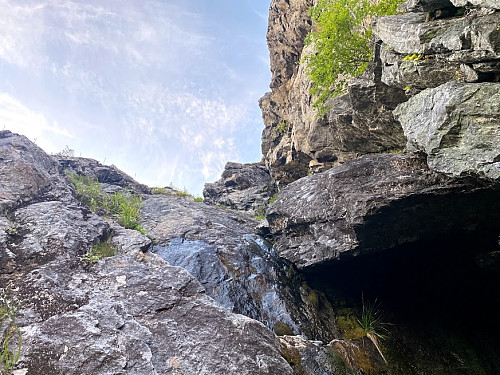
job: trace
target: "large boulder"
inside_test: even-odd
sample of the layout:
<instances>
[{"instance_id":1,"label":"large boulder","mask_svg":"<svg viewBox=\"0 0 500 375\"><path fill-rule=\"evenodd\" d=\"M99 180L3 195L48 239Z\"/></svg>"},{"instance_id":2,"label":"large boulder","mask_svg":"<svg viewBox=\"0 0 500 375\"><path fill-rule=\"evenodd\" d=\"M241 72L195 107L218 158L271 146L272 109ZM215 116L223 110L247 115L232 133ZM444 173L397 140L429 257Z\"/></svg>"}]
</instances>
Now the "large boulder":
<instances>
[{"instance_id":1,"label":"large boulder","mask_svg":"<svg viewBox=\"0 0 500 375\"><path fill-rule=\"evenodd\" d=\"M362 254L384 250L415 241L473 228L488 228L498 232L500 220L500 189L489 183L476 180L451 178L428 169L425 157L408 154L383 154L361 157L317 175L309 176L292 183L280 192L276 201L267 211L267 218L276 239L275 247L281 256L291 261L300 269Z\"/></svg>"},{"instance_id":2,"label":"large boulder","mask_svg":"<svg viewBox=\"0 0 500 375\"><path fill-rule=\"evenodd\" d=\"M430 169L453 176L470 175L475 175L494 180L500 180L500 83L465 83L451 82L435 88L426 90L413 97L407 102L400 105L394 112L396 116L401 123L408 141L407 148L412 151L425 153Z\"/></svg>"},{"instance_id":3,"label":"large boulder","mask_svg":"<svg viewBox=\"0 0 500 375\"><path fill-rule=\"evenodd\" d=\"M204 202L208 204L227 207L229 208L247 212L252 215L257 215L263 213L270 199L276 193L276 187L273 180L265 166L259 163L251 164L244 164L228 162L225 167L220 180L214 183L206 183L203 193Z\"/></svg>"}]
</instances>

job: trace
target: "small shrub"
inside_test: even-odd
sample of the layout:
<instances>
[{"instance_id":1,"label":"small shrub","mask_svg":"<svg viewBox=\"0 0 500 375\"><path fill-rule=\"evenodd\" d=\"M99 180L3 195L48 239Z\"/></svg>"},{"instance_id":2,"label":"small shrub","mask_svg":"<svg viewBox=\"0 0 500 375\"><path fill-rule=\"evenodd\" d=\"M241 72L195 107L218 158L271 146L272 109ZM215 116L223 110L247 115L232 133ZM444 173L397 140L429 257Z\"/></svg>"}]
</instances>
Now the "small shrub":
<instances>
[{"instance_id":1,"label":"small shrub","mask_svg":"<svg viewBox=\"0 0 500 375\"><path fill-rule=\"evenodd\" d=\"M266 216L264 215L257 215L253 218L256 220L257 220L261 221L266 219Z\"/></svg>"},{"instance_id":2,"label":"small shrub","mask_svg":"<svg viewBox=\"0 0 500 375\"><path fill-rule=\"evenodd\" d=\"M194 202L201 203L205 202L203 201L205 200L201 197L195 197L194 200Z\"/></svg>"},{"instance_id":3,"label":"small shrub","mask_svg":"<svg viewBox=\"0 0 500 375\"><path fill-rule=\"evenodd\" d=\"M276 125L275 130L278 135L278 136L282 136L286 134L288 131L290 126L287 120L281 120L277 126Z\"/></svg>"},{"instance_id":4,"label":"small shrub","mask_svg":"<svg viewBox=\"0 0 500 375\"><path fill-rule=\"evenodd\" d=\"M309 9L313 24L313 31L307 35L305 45L314 44L315 52L303 57L302 61L307 64L308 74L312 82L311 95L316 96L313 105L317 109L320 116L325 114L328 109L325 103L329 98L344 93L349 79L361 75L366 69L373 54L371 47L371 36L372 32L370 24L373 17L395 14L397 7L405 0L381 0L377 1L367 0L319 0L317 5Z\"/></svg>"}]
</instances>

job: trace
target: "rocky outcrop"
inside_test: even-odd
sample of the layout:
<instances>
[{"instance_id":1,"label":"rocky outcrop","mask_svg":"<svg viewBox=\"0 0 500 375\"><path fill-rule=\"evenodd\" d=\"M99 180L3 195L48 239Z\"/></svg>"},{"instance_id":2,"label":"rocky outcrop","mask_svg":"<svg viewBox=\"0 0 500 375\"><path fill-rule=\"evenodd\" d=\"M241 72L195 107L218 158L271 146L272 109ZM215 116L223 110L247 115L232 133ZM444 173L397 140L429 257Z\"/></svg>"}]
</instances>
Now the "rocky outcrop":
<instances>
[{"instance_id":1,"label":"rocky outcrop","mask_svg":"<svg viewBox=\"0 0 500 375\"><path fill-rule=\"evenodd\" d=\"M279 341L271 331L258 321L233 313L208 296L203 286L184 269L172 266L156 255L148 251L150 240L136 232L109 224L73 198L66 176L58 173L58 163L24 137L3 131L0 145L2 180L0 191L6 212L0 216L0 305L2 334L10 335L11 329L21 331L23 338L0 336L1 342L14 353L20 341L21 353L15 372L28 375L49 374L116 374L199 373L222 374L234 373L253 374L294 373L281 354ZM107 241L115 246L117 255L90 262L83 257L93 245ZM248 223L235 215L227 224ZM217 241L222 241L224 229L219 229ZM11 324L9 330L3 331L5 324ZM214 218L214 226L222 224ZM193 224L193 236L197 229Z\"/></svg>"},{"instance_id":2,"label":"rocky outcrop","mask_svg":"<svg viewBox=\"0 0 500 375\"><path fill-rule=\"evenodd\" d=\"M309 176L291 184L281 191L276 201L267 212L267 218L276 240L275 247L280 255L291 261L300 268L304 268L362 254L389 249L406 243L469 229L483 228L497 231L500 220L500 189L493 184L474 180L452 178L430 171L424 158L417 155L388 154L361 157L317 175Z\"/></svg>"},{"instance_id":3,"label":"rocky outcrop","mask_svg":"<svg viewBox=\"0 0 500 375\"><path fill-rule=\"evenodd\" d=\"M413 97L407 102L399 106L394 112L396 116L401 123L408 141L407 148L412 151L425 153L427 157L427 163L432 170L453 176L474 175L497 181L500 179L500 83L465 83L451 82L432 89L428 89Z\"/></svg>"},{"instance_id":4,"label":"rocky outcrop","mask_svg":"<svg viewBox=\"0 0 500 375\"><path fill-rule=\"evenodd\" d=\"M433 88L450 81L473 82L498 81L500 76L499 59L500 14L494 10L499 8L495 1L482 2L455 0L414 0L404 4L400 10L411 13L379 18L374 24L374 57L372 65L362 77L351 81L347 94L333 99L330 103L332 110L320 119L312 106L314 100L309 94L311 84L307 76L307 64L290 65L305 55L314 52L313 46L305 47L300 41L291 49L275 42L282 34L292 41L297 32L297 24L291 24L276 15L271 17L271 25L281 21L281 29L275 26L268 28L268 42L271 54L272 92L265 95L260 101L265 127L262 137L262 149L266 164L275 180L281 185L285 185L312 172L320 172L361 155L404 148L405 140L399 124L394 118L392 112L396 106L422 90ZM302 11L298 1L291 1L287 13L301 25L308 21L292 13ZM274 6L282 3L274 0L271 8L275 11L282 8ZM277 60L274 56L289 56ZM300 28L306 34L309 28Z\"/></svg>"},{"instance_id":5,"label":"rocky outcrop","mask_svg":"<svg viewBox=\"0 0 500 375\"><path fill-rule=\"evenodd\" d=\"M60 177L57 163L42 150L31 142L25 137L16 135L7 130L0 131L0 181L0 214L5 214L15 207L32 202L38 202L51 199L70 200L71 192L67 186L64 179Z\"/></svg>"},{"instance_id":6,"label":"rocky outcrop","mask_svg":"<svg viewBox=\"0 0 500 375\"><path fill-rule=\"evenodd\" d=\"M487 8L473 9L455 8L451 3L440 13L423 13L442 9L442 2L436 1L423 2L415 1L406 3L408 9L415 13L382 17L374 24L374 33L382 40L382 81L388 85L403 88L411 95L427 88L433 88L450 81L475 82L498 81L500 73L499 63L500 59L500 32L498 28L500 13Z\"/></svg>"},{"instance_id":7,"label":"rocky outcrop","mask_svg":"<svg viewBox=\"0 0 500 375\"><path fill-rule=\"evenodd\" d=\"M125 187L138 193L149 193L151 189L144 185L137 182L125 173L113 165L109 166L104 165L93 159L78 157L59 156L54 155L58 162L60 171L62 172L66 171L70 173L74 173L88 176L98 181L102 184L104 190L106 190L108 185L111 185L111 190L113 190L113 186L118 187L125 188Z\"/></svg>"},{"instance_id":8,"label":"rocky outcrop","mask_svg":"<svg viewBox=\"0 0 500 375\"><path fill-rule=\"evenodd\" d=\"M222 206L240 211L248 212L251 215L262 215L265 211L270 199L276 192L276 187L274 182L265 166L261 164L244 164L228 162L225 167L220 180L214 183L206 183L203 193L205 203L212 205Z\"/></svg>"},{"instance_id":9,"label":"rocky outcrop","mask_svg":"<svg viewBox=\"0 0 500 375\"><path fill-rule=\"evenodd\" d=\"M307 65L302 63L292 69L293 74L288 75L286 83L276 86L274 80L271 85L272 92L265 95L260 101L265 127L262 138L262 149L266 163L276 181L282 185L289 183L312 172L319 172L363 154L404 148L404 137L399 125L394 119L391 112L398 104L406 100L405 92L400 88L393 88L381 83L379 54L380 50L377 46L375 62L363 77L351 82L347 94L336 98L329 103L331 110L323 117L318 117L318 112L311 106L315 99L309 94L311 83L307 75ZM284 55L291 54L286 61L299 61L298 57L314 53L313 46L304 47L302 42L297 44L294 53L273 42L278 35L293 33L297 29L285 22L281 29L270 27L268 31L268 40L271 56L278 54ZM275 65L271 57L271 71L275 74L284 65ZM301 11L300 7L294 7L290 11ZM304 34L311 29L305 28ZM298 3L292 0L291 4Z\"/></svg>"}]
</instances>

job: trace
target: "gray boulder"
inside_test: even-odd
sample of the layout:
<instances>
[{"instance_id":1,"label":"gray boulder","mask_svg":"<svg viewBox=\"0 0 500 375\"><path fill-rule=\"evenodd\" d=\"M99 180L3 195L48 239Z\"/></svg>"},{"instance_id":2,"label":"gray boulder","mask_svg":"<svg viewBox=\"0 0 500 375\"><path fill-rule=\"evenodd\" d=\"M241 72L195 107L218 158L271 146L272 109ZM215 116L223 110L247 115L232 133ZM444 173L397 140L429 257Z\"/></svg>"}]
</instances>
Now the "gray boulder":
<instances>
[{"instance_id":1,"label":"gray boulder","mask_svg":"<svg viewBox=\"0 0 500 375\"><path fill-rule=\"evenodd\" d=\"M62 281L50 268L42 270L37 276L37 290L41 295L52 292L54 285L66 289L69 293L73 290L84 294L85 299L63 311L53 311L51 316L39 321L23 321L23 350L18 367L27 370L27 375L34 374L217 374L239 373L246 374L292 374L292 370L279 353L277 339L260 323L240 315L235 315L220 307L210 298L205 295L202 286L181 268L153 264L148 261L124 256L117 256L100 262L89 271L73 270ZM19 312L18 320L29 319L28 302L23 300L23 307ZM52 295L54 307L63 305L65 296Z\"/></svg>"},{"instance_id":2,"label":"gray boulder","mask_svg":"<svg viewBox=\"0 0 500 375\"><path fill-rule=\"evenodd\" d=\"M225 206L229 208L247 212L252 215L256 215L264 212L269 200L277 190L273 180L265 166L259 163L253 164L244 164L228 162L225 167L220 180L214 183L206 183L203 193L205 203L213 205Z\"/></svg>"},{"instance_id":3,"label":"gray boulder","mask_svg":"<svg viewBox=\"0 0 500 375\"><path fill-rule=\"evenodd\" d=\"M472 228L483 228L497 230L500 217L500 190L488 183L470 179L456 179L429 170L425 158L414 155L381 154L361 157L317 175L309 176L294 182L281 191L276 202L267 210L267 218L276 240L275 247L281 256L291 261L300 269L366 253L385 250L421 239Z\"/></svg>"},{"instance_id":4,"label":"gray boulder","mask_svg":"<svg viewBox=\"0 0 500 375\"><path fill-rule=\"evenodd\" d=\"M451 82L435 88L426 90L413 97L407 102L400 105L394 112L396 117L401 123L408 141L407 148L412 151L421 151L427 154L427 161L430 169L453 176L469 175L471 174L498 181L500 177L500 83L463 83Z\"/></svg>"}]
</instances>

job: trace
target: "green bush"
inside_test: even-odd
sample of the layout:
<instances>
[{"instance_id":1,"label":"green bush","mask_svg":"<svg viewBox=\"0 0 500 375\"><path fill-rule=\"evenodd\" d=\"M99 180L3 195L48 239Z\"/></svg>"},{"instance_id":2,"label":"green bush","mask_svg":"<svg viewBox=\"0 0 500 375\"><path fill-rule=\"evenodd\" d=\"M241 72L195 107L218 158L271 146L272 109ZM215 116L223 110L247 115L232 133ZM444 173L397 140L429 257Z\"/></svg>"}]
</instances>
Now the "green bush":
<instances>
[{"instance_id":1,"label":"green bush","mask_svg":"<svg viewBox=\"0 0 500 375\"><path fill-rule=\"evenodd\" d=\"M318 109L320 115L325 114L329 107L324 103L330 98L345 92L348 80L363 73L372 57L373 53L371 49L371 38L372 32L370 22L373 17L385 15L395 14L397 7L405 0L319 0L318 5L309 9L313 24L313 31L309 33L305 41L305 45L314 44L316 52L305 56L302 61L306 63L308 68L308 74L312 81L311 95L316 97L313 106Z\"/></svg>"}]
</instances>

